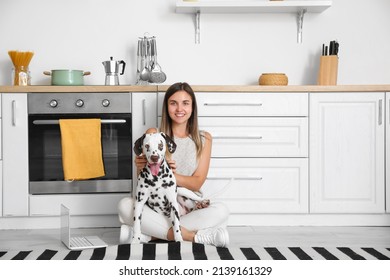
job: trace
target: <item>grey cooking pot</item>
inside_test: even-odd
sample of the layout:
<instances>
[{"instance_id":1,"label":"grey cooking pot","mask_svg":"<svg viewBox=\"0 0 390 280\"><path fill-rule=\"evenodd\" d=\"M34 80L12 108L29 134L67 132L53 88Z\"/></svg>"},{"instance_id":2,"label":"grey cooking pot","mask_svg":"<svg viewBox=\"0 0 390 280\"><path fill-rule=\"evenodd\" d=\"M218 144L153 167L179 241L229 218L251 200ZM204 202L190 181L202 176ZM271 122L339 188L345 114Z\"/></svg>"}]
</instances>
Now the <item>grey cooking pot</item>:
<instances>
[{"instance_id":1,"label":"grey cooking pot","mask_svg":"<svg viewBox=\"0 0 390 280\"><path fill-rule=\"evenodd\" d=\"M89 75L92 73L90 72L85 72L81 70L71 70L61 69L63 70L58 70L44 71L43 73L46 75L51 76L51 85L64 86L75 86L84 85L84 76Z\"/></svg>"}]
</instances>

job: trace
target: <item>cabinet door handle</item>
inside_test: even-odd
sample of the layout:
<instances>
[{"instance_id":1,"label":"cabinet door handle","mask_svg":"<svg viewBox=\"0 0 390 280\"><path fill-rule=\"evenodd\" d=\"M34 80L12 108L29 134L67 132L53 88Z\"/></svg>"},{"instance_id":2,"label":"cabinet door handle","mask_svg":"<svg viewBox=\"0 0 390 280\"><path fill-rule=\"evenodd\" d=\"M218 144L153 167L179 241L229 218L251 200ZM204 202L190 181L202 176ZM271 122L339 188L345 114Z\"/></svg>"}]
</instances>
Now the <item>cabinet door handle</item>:
<instances>
[{"instance_id":1,"label":"cabinet door handle","mask_svg":"<svg viewBox=\"0 0 390 280\"><path fill-rule=\"evenodd\" d=\"M14 100L12 100L12 109L11 116L12 126L16 126L16 101Z\"/></svg>"},{"instance_id":2,"label":"cabinet door handle","mask_svg":"<svg viewBox=\"0 0 390 280\"><path fill-rule=\"evenodd\" d=\"M254 180L259 181L263 179L263 177L209 177L206 179L211 180Z\"/></svg>"},{"instance_id":3,"label":"cabinet door handle","mask_svg":"<svg viewBox=\"0 0 390 280\"><path fill-rule=\"evenodd\" d=\"M147 125L146 124L146 101L144 98L142 101L142 114L143 126Z\"/></svg>"},{"instance_id":4,"label":"cabinet door handle","mask_svg":"<svg viewBox=\"0 0 390 280\"><path fill-rule=\"evenodd\" d=\"M383 100L381 98L379 101L378 119L378 125L382 125L382 113L383 109L381 108L383 108L382 104Z\"/></svg>"},{"instance_id":5,"label":"cabinet door handle","mask_svg":"<svg viewBox=\"0 0 390 280\"><path fill-rule=\"evenodd\" d=\"M262 103L204 103L204 106L262 106Z\"/></svg>"}]
</instances>

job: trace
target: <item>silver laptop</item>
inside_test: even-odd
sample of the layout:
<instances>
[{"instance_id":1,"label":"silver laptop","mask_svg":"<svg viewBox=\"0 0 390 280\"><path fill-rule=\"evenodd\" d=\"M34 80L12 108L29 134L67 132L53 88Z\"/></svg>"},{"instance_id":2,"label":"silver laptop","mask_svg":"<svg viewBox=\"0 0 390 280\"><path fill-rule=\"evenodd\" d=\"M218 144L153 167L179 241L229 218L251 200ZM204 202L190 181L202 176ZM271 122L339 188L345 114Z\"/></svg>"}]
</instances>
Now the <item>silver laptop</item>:
<instances>
[{"instance_id":1,"label":"silver laptop","mask_svg":"<svg viewBox=\"0 0 390 280\"><path fill-rule=\"evenodd\" d=\"M92 248L107 247L107 244L97 236L79 236L71 237L70 226L70 209L65 206L66 205L61 204L61 241L71 250L76 250L87 249Z\"/></svg>"}]
</instances>

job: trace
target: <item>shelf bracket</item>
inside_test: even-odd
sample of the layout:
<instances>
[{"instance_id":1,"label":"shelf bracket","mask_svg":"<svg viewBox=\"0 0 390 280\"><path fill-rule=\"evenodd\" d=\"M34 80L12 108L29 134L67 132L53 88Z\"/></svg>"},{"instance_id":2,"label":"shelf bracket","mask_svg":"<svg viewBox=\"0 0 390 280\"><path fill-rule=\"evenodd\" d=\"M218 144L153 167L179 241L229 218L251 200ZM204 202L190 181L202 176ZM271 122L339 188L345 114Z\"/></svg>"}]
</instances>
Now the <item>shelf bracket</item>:
<instances>
[{"instance_id":1,"label":"shelf bracket","mask_svg":"<svg viewBox=\"0 0 390 280\"><path fill-rule=\"evenodd\" d=\"M307 11L307 9L305 8L301 10L300 10L297 15L298 19L298 28L297 41L298 43L302 43L303 24L304 16L304 15Z\"/></svg>"},{"instance_id":2,"label":"shelf bracket","mask_svg":"<svg viewBox=\"0 0 390 280\"><path fill-rule=\"evenodd\" d=\"M195 15L195 44L200 44L200 11L198 10Z\"/></svg>"}]
</instances>

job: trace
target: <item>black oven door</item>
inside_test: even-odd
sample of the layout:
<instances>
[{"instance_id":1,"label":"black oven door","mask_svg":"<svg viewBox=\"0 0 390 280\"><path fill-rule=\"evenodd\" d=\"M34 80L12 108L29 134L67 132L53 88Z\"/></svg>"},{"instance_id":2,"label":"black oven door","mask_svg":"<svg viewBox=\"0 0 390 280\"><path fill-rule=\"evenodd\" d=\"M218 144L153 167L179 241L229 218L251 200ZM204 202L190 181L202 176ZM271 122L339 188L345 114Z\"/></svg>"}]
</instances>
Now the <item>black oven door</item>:
<instances>
[{"instance_id":1,"label":"black oven door","mask_svg":"<svg viewBox=\"0 0 390 280\"><path fill-rule=\"evenodd\" d=\"M109 193L128 192L131 190L132 168L132 156L131 113L111 113L109 114L41 114L29 115L29 162L30 194L85 193ZM94 179L68 182L64 180L62 161L62 154L60 128L58 122L59 119L81 119L84 118L98 118L102 120L101 133L103 160L106 176Z\"/></svg>"}]
</instances>

